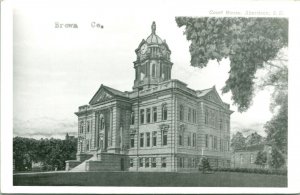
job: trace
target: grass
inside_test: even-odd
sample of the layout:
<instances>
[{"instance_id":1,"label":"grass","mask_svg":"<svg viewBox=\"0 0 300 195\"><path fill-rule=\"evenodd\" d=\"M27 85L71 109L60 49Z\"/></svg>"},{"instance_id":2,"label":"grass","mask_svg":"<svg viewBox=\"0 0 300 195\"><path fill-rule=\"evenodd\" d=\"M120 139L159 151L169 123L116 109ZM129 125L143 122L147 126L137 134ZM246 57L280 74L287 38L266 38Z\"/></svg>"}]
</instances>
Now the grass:
<instances>
[{"instance_id":1,"label":"grass","mask_svg":"<svg viewBox=\"0 0 300 195\"><path fill-rule=\"evenodd\" d=\"M39 173L17 174L13 175L13 184L17 186L144 186L151 187L155 186L168 187L287 187L287 176L277 175L270 175L250 173L220 172L216 172L212 174L192 173L174 173L166 172L168 173L156 172L46 172L44 173Z\"/></svg>"}]
</instances>

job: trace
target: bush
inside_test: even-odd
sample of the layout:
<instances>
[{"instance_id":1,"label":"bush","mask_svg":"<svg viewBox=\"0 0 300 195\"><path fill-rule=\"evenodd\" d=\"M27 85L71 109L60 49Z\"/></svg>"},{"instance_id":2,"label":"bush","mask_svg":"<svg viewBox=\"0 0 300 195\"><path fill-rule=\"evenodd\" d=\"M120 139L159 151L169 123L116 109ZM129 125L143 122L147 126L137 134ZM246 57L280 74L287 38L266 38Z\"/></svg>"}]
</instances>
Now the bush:
<instances>
[{"instance_id":1,"label":"bush","mask_svg":"<svg viewBox=\"0 0 300 195\"><path fill-rule=\"evenodd\" d=\"M218 168L214 169L214 171L231 172L238 172L249 173L266 174L283 175L287 175L287 169L260 169L256 168L252 169L248 168Z\"/></svg>"}]
</instances>

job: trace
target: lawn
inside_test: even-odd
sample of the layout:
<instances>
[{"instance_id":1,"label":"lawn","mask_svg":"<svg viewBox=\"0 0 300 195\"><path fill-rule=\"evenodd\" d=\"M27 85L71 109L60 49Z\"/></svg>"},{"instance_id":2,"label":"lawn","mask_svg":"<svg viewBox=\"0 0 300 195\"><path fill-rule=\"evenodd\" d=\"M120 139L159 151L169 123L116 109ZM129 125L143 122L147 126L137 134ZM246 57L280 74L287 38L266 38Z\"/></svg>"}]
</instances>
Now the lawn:
<instances>
[{"instance_id":1,"label":"lawn","mask_svg":"<svg viewBox=\"0 0 300 195\"><path fill-rule=\"evenodd\" d=\"M46 173L38 173L14 174L13 179L13 184L17 186L145 186L152 187L150 186L175 187L287 187L287 176L247 173L223 172L217 172L212 174L192 173L178 173L146 172L48 172Z\"/></svg>"}]
</instances>

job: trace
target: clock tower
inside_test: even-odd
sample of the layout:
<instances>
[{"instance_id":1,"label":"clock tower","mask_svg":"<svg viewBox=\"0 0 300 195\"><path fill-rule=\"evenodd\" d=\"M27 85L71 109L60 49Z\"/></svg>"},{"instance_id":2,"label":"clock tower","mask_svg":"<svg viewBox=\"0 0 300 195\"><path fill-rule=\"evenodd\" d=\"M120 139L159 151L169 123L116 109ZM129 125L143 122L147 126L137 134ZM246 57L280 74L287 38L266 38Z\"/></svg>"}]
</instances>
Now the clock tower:
<instances>
[{"instance_id":1,"label":"clock tower","mask_svg":"<svg viewBox=\"0 0 300 195\"><path fill-rule=\"evenodd\" d=\"M138 88L149 88L156 85L161 82L166 81L171 79L171 71L173 63L170 60L170 56L171 52L165 40L163 41L156 33L156 25L153 21L151 28L152 32L151 33L146 40L143 39L135 51L137 58L134 63L135 73L135 77L133 89L135 90Z\"/></svg>"}]
</instances>

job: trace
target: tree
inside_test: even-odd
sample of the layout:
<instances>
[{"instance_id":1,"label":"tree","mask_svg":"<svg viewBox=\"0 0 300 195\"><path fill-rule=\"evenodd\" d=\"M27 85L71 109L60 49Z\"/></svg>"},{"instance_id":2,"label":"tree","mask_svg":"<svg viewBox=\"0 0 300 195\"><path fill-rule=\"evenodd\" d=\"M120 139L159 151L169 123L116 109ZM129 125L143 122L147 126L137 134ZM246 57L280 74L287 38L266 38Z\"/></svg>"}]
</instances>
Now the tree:
<instances>
[{"instance_id":1,"label":"tree","mask_svg":"<svg viewBox=\"0 0 300 195\"><path fill-rule=\"evenodd\" d=\"M232 92L232 99L240 112L246 111L251 104L254 94L254 85L255 75L258 69L277 66L270 62L277 59L279 50L288 46L288 20L284 18L230 18L222 17L218 18L208 17L201 18L185 17L175 17L178 27L185 26L185 34L188 41L191 41L189 49L191 56L191 65L197 67L202 68L207 66L209 60L216 60L219 62L224 58L230 58L230 69L229 76L222 90L223 93Z\"/></svg>"},{"instance_id":2,"label":"tree","mask_svg":"<svg viewBox=\"0 0 300 195\"><path fill-rule=\"evenodd\" d=\"M238 132L232 136L231 142L231 146L234 151L241 149L244 147L245 147L246 139L241 132Z\"/></svg>"},{"instance_id":3,"label":"tree","mask_svg":"<svg viewBox=\"0 0 300 195\"><path fill-rule=\"evenodd\" d=\"M273 148L271 154L271 158L269 163L271 167L275 168L276 169L280 168L281 167L285 164L286 161L283 155L281 154L280 153L277 149Z\"/></svg>"},{"instance_id":4,"label":"tree","mask_svg":"<svg viewBox=\"0 0 300 195\"><path fill-rule=\"evenodd\" d=\"M266 152L259 151L257 154L255 162L255 164L262 166L262 167L266 164L267 160L267 156Z\"/></svg>"},{"instance_id":5,"label":"tree","mask_svg":"<svg viewBox=\"0 0 300 195\"><path fill-rule=\"evenodd\" d=\"M246 137L246 141L245 141L247 146L255 145L260 144L262 143L263 137L256 132L255 132L253 133L252 133Z\"/></svg>"}]
</instances>

